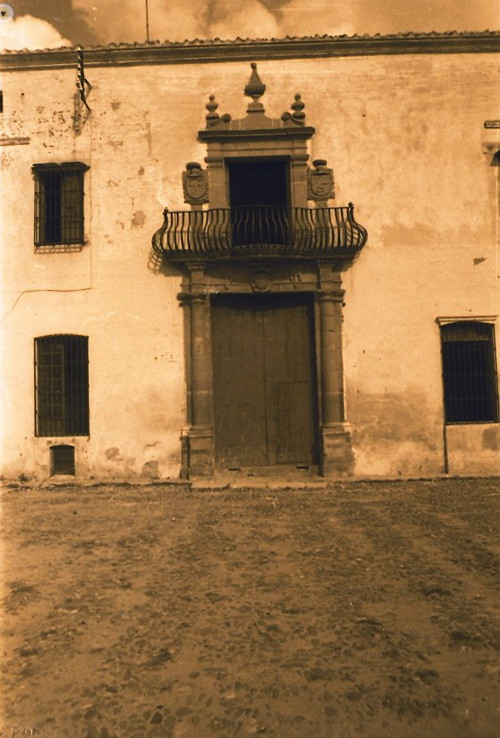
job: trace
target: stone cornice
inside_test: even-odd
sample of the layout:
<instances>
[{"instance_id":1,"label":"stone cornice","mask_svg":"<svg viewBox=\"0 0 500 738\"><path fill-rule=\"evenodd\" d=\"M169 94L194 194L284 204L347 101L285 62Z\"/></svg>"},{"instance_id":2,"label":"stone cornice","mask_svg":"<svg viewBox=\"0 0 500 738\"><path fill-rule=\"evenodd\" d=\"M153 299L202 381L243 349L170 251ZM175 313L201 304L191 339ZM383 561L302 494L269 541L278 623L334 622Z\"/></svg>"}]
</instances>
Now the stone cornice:
<instances>
[{"instance_id":1,"label":"stone cornice","mask_svg":"<svg viewBox=\"0 0 500 738\"><path fill-rule=\"evenodd\" d=\"M200 130L198 133L198 140L204 142L215 142L219 143L239 141L245 141L257 139L269 139L273 140L278 139L309 139L314 135L315 129L308 126L301 128L278 128L258 129L254 130L250 129L232 130Z\"/></svg>"},{"instance_id":2,"label":"stone cornice","mask_svg":"<svg viewBox=\"0 0 500 738\"><path fill-rule=\"evenodd\" d=\"M206 63L248 60L339 57L405 54L492 53L500 52L500 31L485 31L483 32L415 33L381 36L325 36L303 37L263 40L240 39L224 41L218 39L160 43L112 44L107 46L84 49L86 67ZM77 65L80 47L72 48L46 49L39 51L7 51L0 54L0 69L7 71L43 69L71 68Z\"/></svg>"}]
</instances>

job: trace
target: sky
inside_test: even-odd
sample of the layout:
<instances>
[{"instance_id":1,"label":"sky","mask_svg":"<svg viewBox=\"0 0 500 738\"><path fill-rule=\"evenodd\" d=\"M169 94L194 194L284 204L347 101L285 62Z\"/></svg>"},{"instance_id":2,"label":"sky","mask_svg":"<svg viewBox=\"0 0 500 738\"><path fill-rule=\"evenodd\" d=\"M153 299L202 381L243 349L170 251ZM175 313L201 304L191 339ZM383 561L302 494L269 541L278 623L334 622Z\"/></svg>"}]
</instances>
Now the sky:
<instances>
[{"instance_id":1,"label":"sky","mask_svg":"<svg viewBox=\"0 0 500 738\"><path fill-rule=\"evenodd\" d=\"M380 34L439 31L473 31L496 30L500 28L500 5L497 0L11 0L9 4L0 3L0 49L37 49L79 44L83 46L125 42L143 42L147 40L146 19L146 2L148 9L150 41L172 41L200 38L279 38L288 35L299 36L321 34Z\"/></svg>"}]
</instances>

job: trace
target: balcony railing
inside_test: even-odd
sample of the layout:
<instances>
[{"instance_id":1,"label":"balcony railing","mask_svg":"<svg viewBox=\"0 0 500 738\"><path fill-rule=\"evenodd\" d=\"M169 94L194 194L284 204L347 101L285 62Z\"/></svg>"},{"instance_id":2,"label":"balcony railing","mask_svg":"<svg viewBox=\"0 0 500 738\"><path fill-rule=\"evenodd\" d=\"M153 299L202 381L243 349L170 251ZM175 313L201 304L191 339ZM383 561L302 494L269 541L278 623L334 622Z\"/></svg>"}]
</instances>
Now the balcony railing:
<instances>
[{"instance_id":1,"label":"balcony railing","mask_svg":"<svg viewBox=\"0 0 500 738\"><path fill-rule=\"evenodd\" d=\"M367 231L354 220L353 207L352 202L348 206L328 208L291 208L268 206L252 206L191 211L170 211L165 208L163 226L153 235L152 242L155 252L172 261L191 261L195 260L254 257L285 257L304 258L353 257L364 245L367 239Z\"/></svg>"}]
</instances>

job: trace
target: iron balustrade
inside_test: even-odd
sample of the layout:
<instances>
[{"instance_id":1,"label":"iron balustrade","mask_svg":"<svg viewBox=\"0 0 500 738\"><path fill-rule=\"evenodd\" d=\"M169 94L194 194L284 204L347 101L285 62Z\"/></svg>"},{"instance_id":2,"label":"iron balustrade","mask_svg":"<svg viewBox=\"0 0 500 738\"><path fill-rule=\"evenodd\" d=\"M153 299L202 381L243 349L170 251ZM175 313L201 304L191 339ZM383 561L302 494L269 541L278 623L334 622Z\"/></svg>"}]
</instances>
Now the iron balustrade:
<instances>
[{"instance_id":1,"label":"iron balustrade","mask_svg":"<svg viewBox=\"0 0 500 738\"><path fill-rule=\"evenodd\" d=\"M364 245L367 239L367 230L354 220L354 205L350 202L348 206L325 208L311 208L264 206L250 206L187 211L170 211L165 208L163 225L152 237L153 250L171 260L185 261L202 258L218 258L254 256L290 256L298 258L317 258L331 256L353 257Z\"/></svg>"}]
</instances>

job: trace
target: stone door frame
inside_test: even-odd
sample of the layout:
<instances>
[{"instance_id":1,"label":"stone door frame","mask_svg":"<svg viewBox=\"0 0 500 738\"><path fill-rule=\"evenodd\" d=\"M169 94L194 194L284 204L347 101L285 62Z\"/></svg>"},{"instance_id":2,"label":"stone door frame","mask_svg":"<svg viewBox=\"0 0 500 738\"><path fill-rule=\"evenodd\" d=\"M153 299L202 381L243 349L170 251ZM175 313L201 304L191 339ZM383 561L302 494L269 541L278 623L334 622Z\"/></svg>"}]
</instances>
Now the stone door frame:
<instances>
[{"instance_id":1,"label":"stone door frame","mask_svg":"<svg viewBox=\"0 0 500 738\"><path fill-rule=\"evenodd\" d=\"M352 470L353 462L350 429L345 419L342 352L342 307L344 294L339 266L321 262L293 263L268 262L228 263L215 265L191 264L185 272L179 299L184 308L187 343L187 422L182 433L182 477L191 479L212 478L216 470L211 327L211 294L248 294L308 292L314 296L316 361L318 369L319 451L320 460L319 471L323 476L333 478L348 475Z\"/></svg>"},{"instance_id":2,"label":"stone door frame","mask_svg":"<svg viewBox=\"0 0 500 738\"><path fill-rule=\"evenodd\" d=\"M238 257L214 264L207 258L184 264L184 277L179 298L185 309L187 377L187 423L182 435L182 475L189 478L212 477L215 471L213 381L210 295L220 293L275 293L305 291L313 294L315 310L316 354L319 421L320 471L324 476L331 477L348 474L353 466L350 430L345 421L342 351L342 309L344 292L342 288L341 271L350 264L350 259L332 258L303 260L271 256L259 259L248 255L244 261ZM308 208L308 143L316 129L305 124L304 104L299 93L295 95L291 113L286 112L278 120L267 117L260 99L265 89L253 62L251 77L243 93L252 99L245 117L234 121L227 115L219 116L213 95L209 98L206 130L198 131L198 140L206 145L206 171L210 208L228 208L230 204L226 161L231 159L248 160L280 158L289 160L290 207ZM313 197L316 207L325 207L327 202ZM194 203L190 206L195 210L204 206Z\"/></svg>"}]
</instances>

